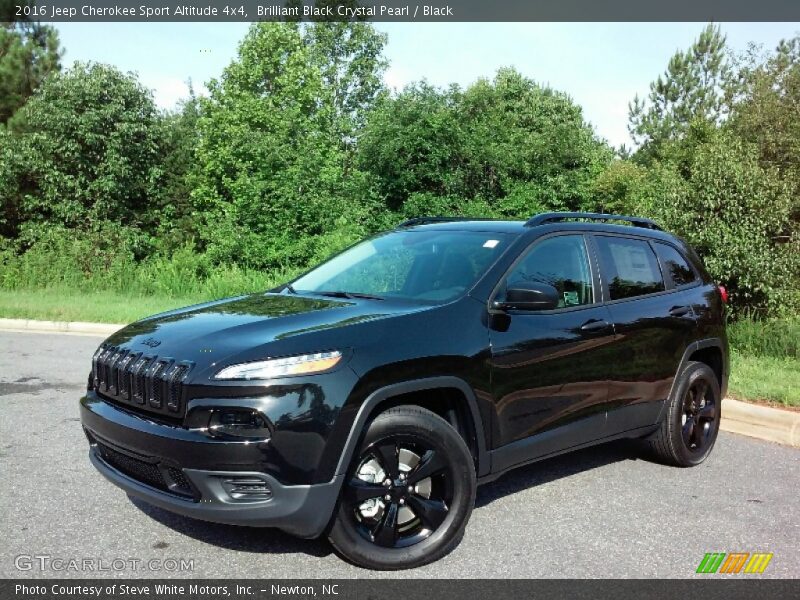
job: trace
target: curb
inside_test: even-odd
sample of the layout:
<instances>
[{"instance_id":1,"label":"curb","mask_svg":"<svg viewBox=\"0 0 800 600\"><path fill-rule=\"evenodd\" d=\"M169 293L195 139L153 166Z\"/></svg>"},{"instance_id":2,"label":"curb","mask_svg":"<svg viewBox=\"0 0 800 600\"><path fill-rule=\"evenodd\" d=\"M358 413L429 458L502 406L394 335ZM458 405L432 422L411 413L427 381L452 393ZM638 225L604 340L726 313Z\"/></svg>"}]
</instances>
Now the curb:
<instances>
[{"instance_id":1,"label":"curb","mask_svg":"<svg viewBox=\"0 0 800 600\"><path fill-rule=\"evenodd\" d=\"M119 324L112 324L80 322L46 321L26 319L18 319L0 318L0 331L52 333L62 333L82 335L105 336L112 334L123 327L125 325Z\"/></svg>"},{"instance_id":2,"label":"curb","mask_svg":"<svg viewBox=\"0 0 800 600\"><path fill-rule=\"evenodd\" d=\"M720 426L722 430L794 447L800 447L800 413L762 406L726 398L722 403L722 418Z\"/></svg>"}]
</instances>

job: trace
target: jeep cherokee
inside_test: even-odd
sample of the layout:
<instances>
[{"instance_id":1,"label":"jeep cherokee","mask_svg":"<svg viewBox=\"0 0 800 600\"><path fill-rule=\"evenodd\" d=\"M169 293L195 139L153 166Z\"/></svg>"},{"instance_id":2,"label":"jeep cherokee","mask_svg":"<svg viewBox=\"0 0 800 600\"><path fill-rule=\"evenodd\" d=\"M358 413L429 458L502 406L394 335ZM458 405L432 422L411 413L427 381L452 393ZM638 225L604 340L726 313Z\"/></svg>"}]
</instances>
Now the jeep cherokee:
<instances>
[{"instance_id":1,"label":"jeep cherokee","mask_svg":"<svg viewBox=\"0 0 800 600\"><path fill-rule=\"evenodd\" d=\"M108 338L96 351L81 414L93 465L114 484L156 506L194 518L231 524L276 527L301 537L326 536L345 558L369 568L392 569L418 566L441 557L458 545L471 513L478 484L489 482L510 469L561 453L618 438L645 438L659 460L677 466L695 466L709 455L717 436L729 369L724 317L725 290L714 285L694 250L647 219L591 213L545 213L524 222L446 218L417 218L355 245L289 283L272 290L167 312L131 324Z\"/></svg>"}]
</instances>

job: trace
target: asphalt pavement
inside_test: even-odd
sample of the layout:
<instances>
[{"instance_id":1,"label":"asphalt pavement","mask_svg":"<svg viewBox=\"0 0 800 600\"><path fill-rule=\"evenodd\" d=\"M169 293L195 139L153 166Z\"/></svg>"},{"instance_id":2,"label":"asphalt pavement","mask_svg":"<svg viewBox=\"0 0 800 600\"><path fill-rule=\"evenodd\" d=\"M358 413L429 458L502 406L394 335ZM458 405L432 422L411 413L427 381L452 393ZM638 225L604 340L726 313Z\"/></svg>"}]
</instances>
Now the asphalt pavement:
<instances>
[{"instance_id":1,"label":"asphalt pavement","mask_svg":"<svg viewBox=\"0 0 800 600\"><path fill-rule=\"evenodd\" d=\"M276 530L237 527L206 523L171 514L128 497L94 470L87 457L88 445L80 427L78 403L88 375L91 355L101 339L88 336L0 332L0 454L2 535L0 539L0 577L136 577L291 578L408 577L461 578L600 577L614 578L691 577L706 552L770 552L775 554L762 577L800 577L800 450L722 432L712 456L699 468L679 469L652 463L635 443L617 442L552 459L517 470L479 489L476 506L461 545L443 560L410 572L374 574L341 560L325 540L300 540Z\"/></svg>"}]
</instances>

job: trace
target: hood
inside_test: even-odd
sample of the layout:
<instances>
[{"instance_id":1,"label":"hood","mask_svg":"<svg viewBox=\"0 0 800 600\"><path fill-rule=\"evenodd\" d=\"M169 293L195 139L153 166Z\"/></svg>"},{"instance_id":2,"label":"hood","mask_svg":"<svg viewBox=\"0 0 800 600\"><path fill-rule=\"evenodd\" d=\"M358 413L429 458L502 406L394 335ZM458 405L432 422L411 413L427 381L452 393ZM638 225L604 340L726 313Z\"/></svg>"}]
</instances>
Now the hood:
<instances>
[{"instance_id":1,"label":"hood","mask_svg":"<svg viewBox=\"0 0 800 600\"><path fill-rule=\"evenodd\" d=\"M299 343L298 337L324 332L329 335L320 336L320 343L328 342L345 328L365 322L420 310L427 307L389 301L337 299L313 296L261 293L189 307L159 314L134 323L120 330L106 340L107 344L136 352L194 362L201 366L216 365L231 357L241 355L242 360L254 360L261 357L325 350L314 346L314 342ZM271 348L261 348L269 343Z\"/></svg>"}]
</instances>

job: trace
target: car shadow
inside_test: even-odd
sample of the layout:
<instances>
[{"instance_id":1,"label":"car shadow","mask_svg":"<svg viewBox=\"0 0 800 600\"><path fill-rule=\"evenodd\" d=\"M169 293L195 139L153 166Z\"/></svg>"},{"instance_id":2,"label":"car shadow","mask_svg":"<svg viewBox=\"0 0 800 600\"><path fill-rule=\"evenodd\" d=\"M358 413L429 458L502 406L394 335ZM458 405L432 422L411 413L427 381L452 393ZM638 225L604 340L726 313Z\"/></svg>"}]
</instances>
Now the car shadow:
<instances>
[{"instance_id":1,"label":"car shadow","mask_svg":"<svg viewBox=\"0 0 800 600\"><path fill-rule=\"evenodd\" d=\"M131 503L146 515L172 530L199 541L231 550L257 553L280 554L304 554L316 557L325 557L333 553L333 549L324 538L311 540L294 537L278 529L227 525L203 521L172 513L152 505L136 497L127 496Z\"/></svg>"},{"instance_id":2,"label":"car shadow","mask_svg":"<svg viewBox=\"0 0 800 600\"><path fill-rule=\"evenodd\" d=\"M500 498L540 485L620 461L641 459L644 453L641 443L637 440L624 439L610 442L536 462L510 471L493 481L480 486L477 490L475 508L481 508Z\"/></svg>"},{"instance_id":3,"label":"car shadow","mask_svg":"<svg viewBox=\"0 0 800 600\"><path fill-rule=\"evenodd\" d=\"M202 542L231 550L259 553L282 554L295 554L300 553L316 557L325 557L333 553L333 549L324 537L312 540L297 538L277 529L227 525L207 522L172 513L154 506L136 497L128 496L131 503L146 515L172 530ZM642 456L642 447L633 440L620 440L540 461L511 471L494 481L480 486L477 491L475 508L484 507L499 499L539 485L623 460L639 460Z\"/></svg>"}]
</instances>

